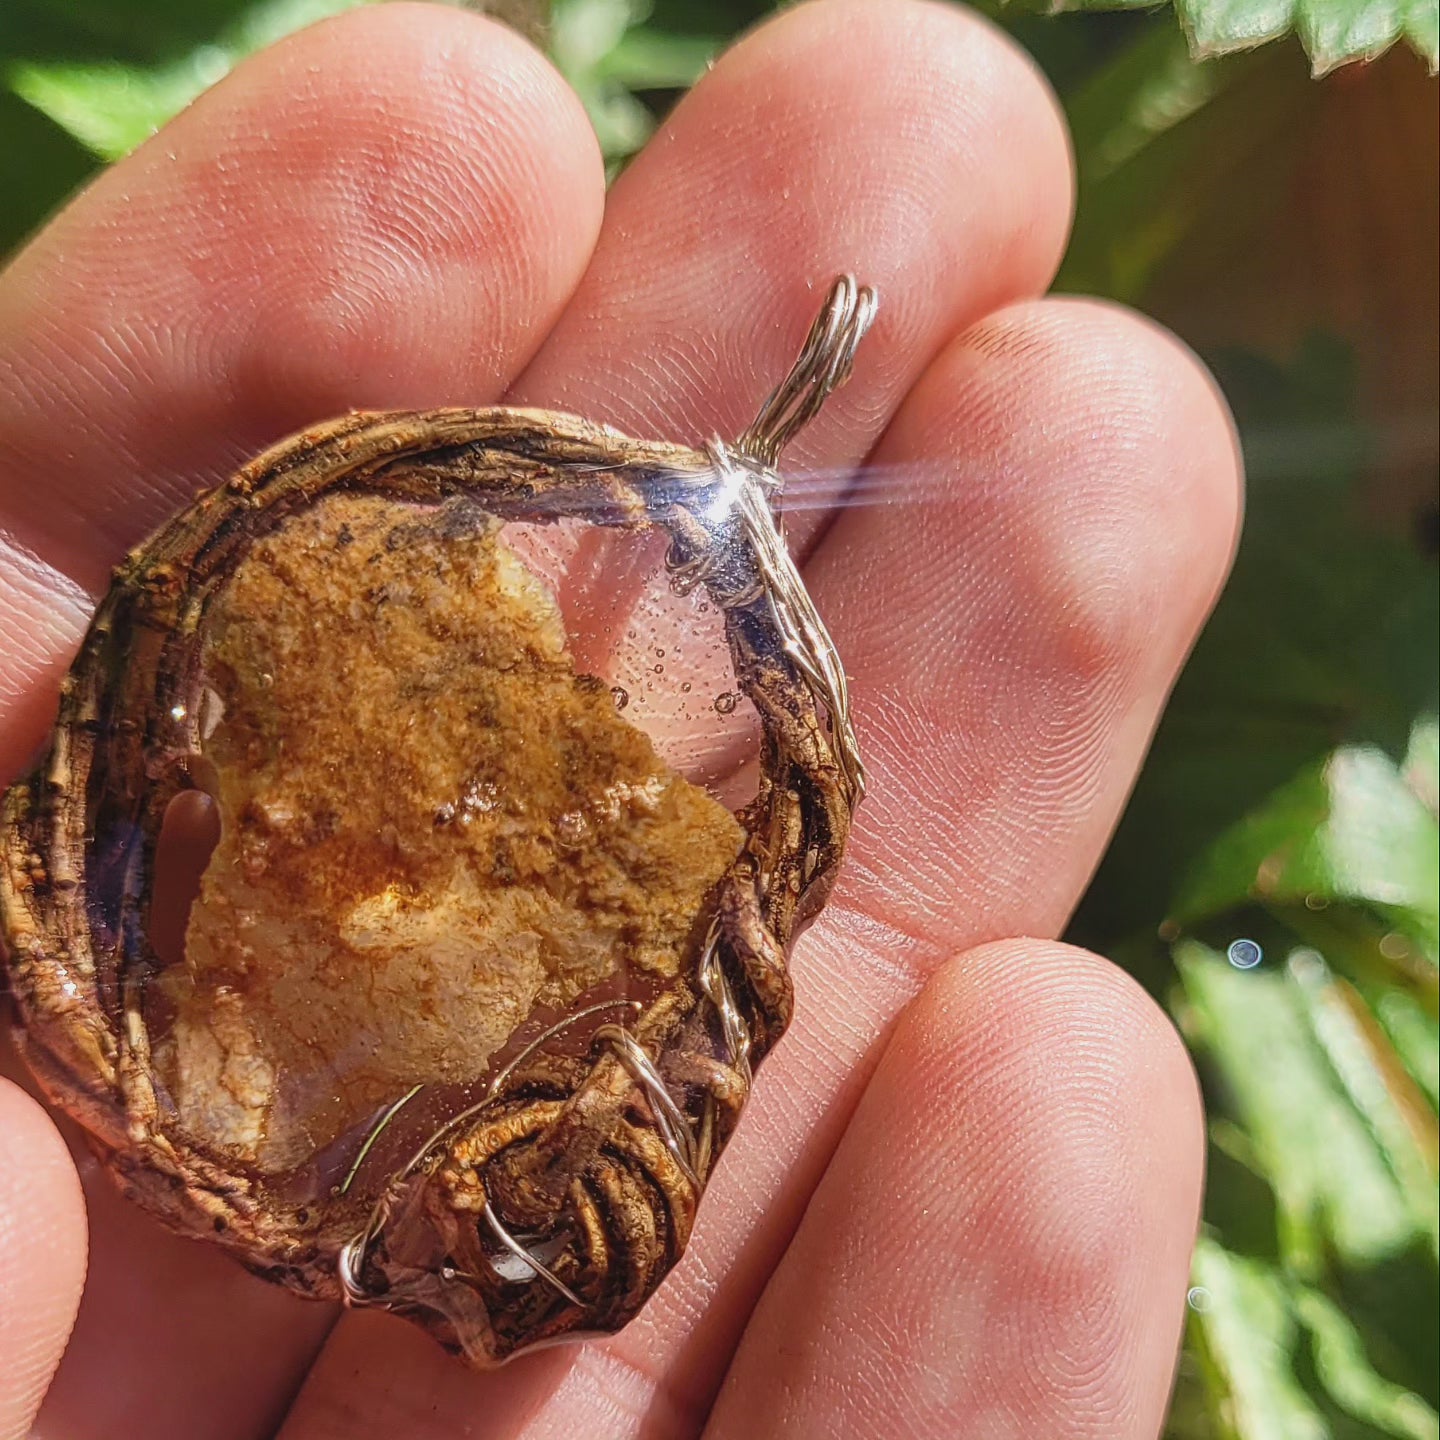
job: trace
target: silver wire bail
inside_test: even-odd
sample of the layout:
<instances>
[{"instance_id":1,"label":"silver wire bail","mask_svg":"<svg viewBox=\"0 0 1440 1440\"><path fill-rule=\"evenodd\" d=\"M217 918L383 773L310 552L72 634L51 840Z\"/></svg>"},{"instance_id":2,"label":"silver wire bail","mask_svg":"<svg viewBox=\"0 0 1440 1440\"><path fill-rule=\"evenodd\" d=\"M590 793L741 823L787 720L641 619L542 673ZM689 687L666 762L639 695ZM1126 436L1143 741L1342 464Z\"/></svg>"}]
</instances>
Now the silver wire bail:
<instances>
[{"instance_id":1,"label":"silver wire bail","mask_svg":"<svg viewBox=\"0 0 1440 1440\"><path fill-rule=\"evenodd\" d=\"M876 315L877 295L873 288L859 285L851 274L836 277L789 374L765 401L755 421L739 438L734 447L739 454L773 471L782 451L820 410L828 396L849 378L858 346Z\"/></svg>"}]
</instances>

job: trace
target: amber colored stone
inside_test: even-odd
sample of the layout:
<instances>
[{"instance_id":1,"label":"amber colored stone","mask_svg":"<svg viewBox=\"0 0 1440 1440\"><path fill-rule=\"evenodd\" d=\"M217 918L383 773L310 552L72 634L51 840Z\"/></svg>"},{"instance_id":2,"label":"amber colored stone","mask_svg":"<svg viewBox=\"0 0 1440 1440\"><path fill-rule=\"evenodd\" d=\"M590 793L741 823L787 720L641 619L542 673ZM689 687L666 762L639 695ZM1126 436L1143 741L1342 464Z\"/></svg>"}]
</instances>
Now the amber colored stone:
<instances>
[{"instance_id":1,"label":"amber colored stone","mask_svg":"<svg viewBox=\"0 0 1440 1440\"><path fill-rule=\"evenodd\" d=\"M163 980L169 1023L156 1045L156 1065L190 1133L270 1172L293 1169L417 1083L463 1084L484 1075L491 1058L537 1005L560 1006L614 976L673 976L688 957L704 899L739 850L743 834L732 814L659 760L647 736L618 713L608 685L575 671L560 614L549 591L504 542L497 522L466 501L428 510L375 496L340 492L293 516L254 547L207 614L205 748L223 827L188 922L185 962Z\"/></svg>"}]
</instances>

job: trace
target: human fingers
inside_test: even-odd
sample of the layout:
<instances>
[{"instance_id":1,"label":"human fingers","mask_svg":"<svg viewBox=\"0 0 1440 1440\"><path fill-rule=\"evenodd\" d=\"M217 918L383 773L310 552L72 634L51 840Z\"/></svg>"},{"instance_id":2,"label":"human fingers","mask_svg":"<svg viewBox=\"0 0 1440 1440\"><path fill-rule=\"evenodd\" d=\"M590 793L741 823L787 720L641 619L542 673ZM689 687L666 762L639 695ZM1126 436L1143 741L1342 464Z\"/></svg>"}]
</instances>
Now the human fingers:
<instances>
[{"instance_id":1,"label":"human fingers","mask_svg":"<svg viewBox=\"0 0 1440 1440\"><path fill-rule=\"evenodd\" d=\"M796 1022L761 1074L743 1127L712 1185L687 1264L620 1341L587 1357L587 1368L618 1386L639 1366L677 1416L703 1413L702 1382L714 1355L726 1353L788 1240L861 1092L885 1029L940 964L961 949L1011 934L1056 934L1088 881L1130 786L1169 688L1220 585L1235 542L1239 465L1232 426L1213 383L1185 348L1137 315L1088 301L1040 300L1007 307L956 337L918 382L872 456L876 475L894 484L893 503L844 510L811 559L806 579L845 659L870 784L834 899L795 952Z\"/></svg>"},{"instance_id":2,"label":"human fingers","mask_svg":"<svg viewBox=\"0 0 1440 1440\"><path fill-rule=\"evenodd\" d=\"M833 502L912 382L947 337L999 304L1042 291L1050 281L1068 230L1073 190L1069 151L1057 105L1027 57L976 17L952 5L874 0L830 0L796 7L727 53L615 187L595 257L572 304L510 397L601 418L630 431L703 441L736 438L789 363L831 275L850 269L883 297L855 377L785 455L791 482L787 518L792 551L803 556L834 514ZM705 619L655 579L655 551L593 530L550 565L569 570L560 589L562 607L618 638L605 678L631 696L630 716L657 736L668 759L696 777L720 773L755 744L756 724L746 705L718 719L711 706L686 700L683 685L709 698L728 689L725 647L696 643ZM620 639L633 629L649 643L627 645ZM664 658L664 679L652 679L653 660Z\"/></svg>"},{"instance_id":3,"label":"human fingers","mask_svg":"<svg viewBox=\"0 0 1440 1440\"><path fill-rule=\"evenodd\" d=\"M348 1316L330 1339L296 1413L313 1416L316 1436L346 1411L309 1409L335 1376L374 1369L383 1347L409 1362L383 1383L361 1385L367 1411L424 1436L419 1397L454 1424L483 1396L496 1436L561 1437L603 1415L602 1433L685 1435L700 1429L715 1385L856 1104L888 1024L955 951L1008 934L1057 932L1088 880L1134 776L1164 698L1223 577L1234 542L1239 469L1232 427L1213 384L1185 348L1136 315L1094 303L1048 299L1007 307L954 338L914 388L873 456L879 475L928 477L920 492L897 490L894 505L844 511L812 557L808 578L846 662L871 782L834 900L795 952L796 1021L760 1075L742 1126L714 1178L686 1260L638 1319L612 1342L586 1347L567 1364L547 1355L478 1384L372 1320L367 1338Z\"/></svg>"},{"instance_id":4,"label":"human fingers","mask_svg":"<svg viewBox=\"0 0 1440 1440\"><path fill-rule=\"evenodd\" d=\"M1162 1424L1174 1369L1201 1187L1203 1128L1194 1074L1175 1030L1138 986L1099 958L1056 943L1011 939L947 961L903 1014L796 1234L754 1313L705 1433L706 1438L866 1436L881 1440L997 1440L1052 1435L1074 1440L1154 1440Z\"/></svg>"},{"instance_id":5,"label":"human fingers","mask_svg":"<svg viewBox=\"0 0 1440 1440\"><path fill-rule=\"evenodd\" d=\"M740 1323L798 1220L858 1097L888 1023L956 951L1012 934L1057 934L1090 877L1131 784L1170 686L1221 583L1234 545L1240 475L1233 429L1213 383L1185 348L1139 316L1096 302L1051 299L1008 306L956 338L916 386L872 457L879 477L895 477L893 503L843 512L812 559L806 578L845 658L870 782L835 898L795 953L796 1022L760 1076L744 1130L710 1189L707 1222L691 1245L711 1293L704 1327L689 1320L694 1295L662 1291L640 1324L703 1331Z\"/></svg>"},{"instance_id":6,"label":"human fingers","mask_svg":"<svg viewBox=\"0 0 1440 1440\"><path fill-rule=\"evenodd\" d=\"M359 11L313 28L252 59L73 203L0 275L0 776L12 773L39 741L63 669L113 563L188 497L226 477L245 457L304 425L353 408L494 403L541 342L588 261L604 200L598 152L578 101L539 54L500 25L449 8L399 4Z\"/></svg>"},{"instance_id":7,"label":"human fingers","mask_svg":"<svg viewBox=\"0 0 1440 1440\"><path fill-rule=\"evenodd\" d=\"M796 446L797 464L834 470L861 460L919 372L950 336L996 304L1047 285L1067 226L1071 188L1066 144L1053 100L1026 59L987 25L950 6L843 1L792 10L721 60L614 190L594 262L565 315L511 397L576 410L641 433L694 438L737 434L793 355L819 297L813 283L847 268L880 287L884 303L853 379ZM701 1287L667 1286L683 1316L670 1330L641 1321L636 1341L526 1362L477 1380L382 1316L346 1315L290 1416L286 1435L456 1433L483 1407L488 1434L629 1432L641 1410L656 1416L663 1433L694 1423L719 1377L755 1278L747 1274L728 1294L719 1322L697 1337L716 1278L691 1267Z\"/></svg>"},{"instance_id":8,"label":"human fingers","mask_svg":"<svg viewBox=\"0 0 1440 1440\"><path fill-rule=\"evenodd\" d=\"M615 185L596 252L569 307L511 393L518 402L556 405L630 430L693 439L737 436L786 369L832 275L848 270L879 291L883 302L854 377L786 454L786 471L849 466L863 458L914 380L958 328L1010 300L1042 292L1053 277L1068 231L1074 190L1068 143L1057 103L1027 56L973 13L929 0L820 0L795 7L754 32L719 61Z\"/></svg>"},{"instance_id":9,"label":"human fingers","mask_svg":"<svg viewBox=\"0 0 1440 1440\"><path fill-rule=\"evenodd\" d=\"M362 10L297 36L245 65L74 203L0 277L0 776L9 776L35 747L96 591L123 550L196 490L224 476L241 457L305 423L352 407L495 402L542 338L587 261L603 204L603 176L589 127L576 98L537 54L501 27L451 9L398 5ZM110 1434L239 1436L267 1432L284 1408L333 1313L250 1278L220 1254L171 1237L113 1195L91 1159L94 1261L82 1315L40 1422L46 1437L93 1435L99 1414Z\"/></svg>"},{"instance_id":10,"label":"human fingers","mask_svg":"<svg viewBox=\"0 0 1440 1440\"><path fill-rule=\"evenodd\" d=\"M0 1143L4 1156L0 1169L0 1357L0 1440L18 1440L30 1434L30 1426L69 1336L84 1283L86 1263L86 1218L81 1188L64 1143L41 1107L18 1087L0 1077Z\"/></svg>"},{"instance_id":11,"label":"human fingers","mask_svg":"<svg viewBox=\"0 0 1440 1440\"><path fill-rule=\"evenodd\" d=\"M841 905L914 941L921 972L954 949L957 922L966 945L1017 933L1057 933L1097 863L1176 675L1225 578L1236 537L1240 497L1238 448L1226 405L1204 368L1176 338L1132 311L1097 301L1052 297L1001 309L956 338L916 386L872 457L884 503L843 511L807 570L807 585L838 639L855 684L863 745L874 783L849 852Z\"/></svg>"}]
</instances>

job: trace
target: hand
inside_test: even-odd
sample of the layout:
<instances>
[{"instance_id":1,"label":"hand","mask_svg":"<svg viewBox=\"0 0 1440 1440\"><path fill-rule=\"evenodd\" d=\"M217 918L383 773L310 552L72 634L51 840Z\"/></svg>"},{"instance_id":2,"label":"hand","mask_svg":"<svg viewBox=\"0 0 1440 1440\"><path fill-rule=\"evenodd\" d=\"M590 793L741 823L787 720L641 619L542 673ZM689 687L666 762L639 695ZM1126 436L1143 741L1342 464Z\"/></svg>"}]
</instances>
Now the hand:
<instances>
[{"instance_id":1,"label":"hand","mask_svg":"<svg viewBox=\"0 0 1440 1440\"><path fill-rule=\"evenodd\" d=\"M830 0L785 13L727 54L607 196L581 105L537 53L497 25L457 11L400 5L350 13L258 56L88 189L0 277L0 780L15 776L43 739L59 683L113 562L168 514L272 439L347 408L537 402L668 439L737 434L793 355L825 280L848 269L880 288L883 308L853 378L789 456L790 468L876 465L898 477L886 504L797 516L791 532L850 673L871 784L836 900L796 950L797 1023L762 1072L751 1110L709 1193L689 1255L641 1318L616 1340L541 1353L488 1376L468 1372L405 1323L299 1301L134 1211L19 1087L0 1080L0 1437L33 1433L45 1440L583 1436L1154 1437L1162 1421L1177 1345L1203 1163L1200 1109L1185 1051L1161 1014L1120 971L1054 940L1101 854L1177 670L1223 578L1237 520L1237 459L1223 403L1188 352L1139 317L1083 300L1041 299L1065 244L1073 185L1062 120L1041 79L1012 44L966 11L907 0Z\"/></svg>"}]
</instances>

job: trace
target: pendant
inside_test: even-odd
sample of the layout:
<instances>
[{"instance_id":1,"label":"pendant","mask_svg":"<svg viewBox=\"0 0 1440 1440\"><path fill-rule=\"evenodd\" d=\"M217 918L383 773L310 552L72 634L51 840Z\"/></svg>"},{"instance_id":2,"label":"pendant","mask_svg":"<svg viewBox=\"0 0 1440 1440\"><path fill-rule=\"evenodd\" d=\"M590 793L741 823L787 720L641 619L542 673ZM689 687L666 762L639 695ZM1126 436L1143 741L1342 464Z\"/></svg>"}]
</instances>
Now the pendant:
<instances>
[{"instance_id":1,"label":"pendant","mask_svg":"<svg viewBox=\"0 0 1440 1440\"><path fill-rule=\"evenodd\" d=\"M618 1330L635 1315L685 1249L701 1194L792 1006L787 950L830 893L863 785L842 665L786 548L777 512L779 453L847 377L876 298L845 276L835 282L791 372L734 445L639 441L566 414L505 408L348 415L281 443L182 512L120 565L63 686L59 716L42 768L6 793L0 813L0 934L24 1057L51 1101L79 1122L123 1191L174 1230L220 1244L252 1270L303 1295L398 1312L478 1367L545 1343Z\"/></svg>"}]
</instances>

